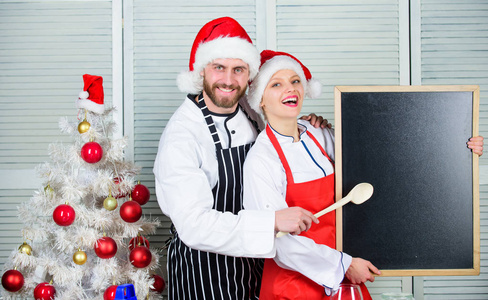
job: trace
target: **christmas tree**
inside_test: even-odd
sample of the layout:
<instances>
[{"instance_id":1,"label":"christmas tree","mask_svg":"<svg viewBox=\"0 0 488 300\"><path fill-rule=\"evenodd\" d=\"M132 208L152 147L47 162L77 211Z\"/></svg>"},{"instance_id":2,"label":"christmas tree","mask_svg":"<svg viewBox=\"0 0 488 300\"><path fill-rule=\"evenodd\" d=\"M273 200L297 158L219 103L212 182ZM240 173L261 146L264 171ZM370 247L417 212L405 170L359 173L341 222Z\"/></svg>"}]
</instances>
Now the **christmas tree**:
<instances>
[{"instance_id":1,"label":"christmas tree","mask_svg":"<svg viewBox=\"0 0 488 300\"><path fill-rule=\"evenodd\" d=\"M84 74L84 88L77 102L78 118L62 118L59 123L61 131L73 137L73 144L52 143L49 148L50 161L40 165L37 170L45 183L31 198L18 208L19 216L23 223L22 235L25 242L13 251L4 267L2 282L4 299L57 299L64 300L87 299L114 299L118 285L133 284L138 299L159 299L164 288L164 280L154 272L159 268L158 251L150 248L147 236L155 233L158 221L142 216L142 206L149 201L150 191L142 184L134 182L141 169L124 160L124 149L127 145L127 138L112 139L117 124L110 118L114 108L104 108L102 77Z\"/></svg>"}]
</instances>

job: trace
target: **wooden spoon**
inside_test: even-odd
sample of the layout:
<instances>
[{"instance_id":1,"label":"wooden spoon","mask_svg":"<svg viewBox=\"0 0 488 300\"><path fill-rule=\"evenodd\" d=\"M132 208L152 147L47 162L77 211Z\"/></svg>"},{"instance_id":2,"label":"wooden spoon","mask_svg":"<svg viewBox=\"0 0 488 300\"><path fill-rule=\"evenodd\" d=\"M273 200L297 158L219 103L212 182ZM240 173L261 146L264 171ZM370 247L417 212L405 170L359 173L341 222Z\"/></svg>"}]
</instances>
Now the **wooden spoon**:
<instances>
[{"instance_id":1,"label":"wooden spoon","mask_svg":"<svg viewBox=\"0 0 488 300\"><path fill-rule=\"evenodd\" d=\"M368 183L360 183L355 186L345 197L338 201L321 211L313 215L318 218L338 208L343 206L349 202L351 202L357 205L363 203L369 199L372 195L374 190L372 185ZM288 233L279 231L275 237L280 237L285 235Z\"/></svg>"}]
</instances>

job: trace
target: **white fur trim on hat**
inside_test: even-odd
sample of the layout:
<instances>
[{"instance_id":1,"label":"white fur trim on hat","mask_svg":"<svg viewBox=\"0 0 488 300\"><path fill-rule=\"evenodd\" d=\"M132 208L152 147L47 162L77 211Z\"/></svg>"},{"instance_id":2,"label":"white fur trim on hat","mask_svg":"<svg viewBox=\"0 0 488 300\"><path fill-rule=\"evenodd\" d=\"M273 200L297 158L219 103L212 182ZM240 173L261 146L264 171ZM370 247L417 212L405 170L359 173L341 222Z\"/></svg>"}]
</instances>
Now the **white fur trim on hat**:
<instances>
[{"instance_id":1,"label":"white fur trim on hat","mask_svg":"<svg viewBox=\"0 0 488 300\"><path fill-rule=\"evenodd\" d=\"M203 78L200 74L200 72L183 71L178 74L177 79L177 85L180 91L187 93L194 94L199 94L203 89Z\"/></svg>"},{"instance_id":2,"label":"white fur trim on hat","mask_svg":"<svg viewBox=\"0 0 488 300\"><path fill-rule=\"evenodd\" d=\"M82 91L79 93L79 97L76 103L76 107L86 109L96 113L101 114L104 112L104 106L103 104L99 104L89 99L88 100L89 94L87 91Z\"/></svg>"},{"instance_id":3,"label":"white fur trim on hat","mask_svg":"<svg viewBox=\"0 0 488 300\"><path fill-rule=\"evenodd\" d=\"M101 114L103 113L105 109L103 104L98 104L93 101L89 99L80 99L76 101L76 104L77 108L83 108L91 111L95 113Z\"/></svg>"},{"instance_id":4,"label":"white fur trim on hat","mask_svg":"<svg viewBox=\"0 0 488 300\"><path fill-rule=\"evenodd\" d=\"M309 97L313 99L320 97L320 96L322 92L322 84L317 80L313 78L311 78L307 83L308 86L306 92Z\"/></svg>"},{"instance_id":5,"label":"white fur trim on hat","mask_svg":"<svg viewBox=\"0 0 488 300\"><path fill-rule=\"evenodd\" d=\"M265 62L261 67L258 74L250 85L248 99L250 107L258 113L263 114L263 112L260 105L264 91L271 77L277 72L284 69L289 69L295 71L300 78L306 95L312 98L317 98L321 93L321 84L313 78L307 81L301 65L296 61L288 56L280 55L272 58Z\"/></svg>"},{"instance_id":6,"label":"white fur trim on hat","mask_svg":"<svg viewBox=\"0 0 488 300\"><path fill-rule=\"evenodd\" d=\"M244 39L237 37L220 37L210 41L200 44L195 55L195 61L193 65L193 71L185 71L180 73L177 78L178 88L183 92L196 94L203 90L203 78L199 73L210 63L216 59L222 58L224 59L228 58L241 59L249 65L250 79L251 80L255 77L259 69L260 63L260 57L259 52L255 46Z\"/></svg>"}]
</instances>

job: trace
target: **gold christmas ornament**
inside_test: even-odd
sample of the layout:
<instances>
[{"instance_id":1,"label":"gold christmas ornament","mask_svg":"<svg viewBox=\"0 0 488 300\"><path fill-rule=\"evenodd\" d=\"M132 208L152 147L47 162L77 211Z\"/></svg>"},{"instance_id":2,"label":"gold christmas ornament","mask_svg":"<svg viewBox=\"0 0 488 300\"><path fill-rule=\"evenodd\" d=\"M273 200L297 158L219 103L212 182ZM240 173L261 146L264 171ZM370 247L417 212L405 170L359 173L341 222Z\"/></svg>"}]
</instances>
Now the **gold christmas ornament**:
<instances>
[{"instance_id":1,"label":"gold christmas ornament","mask_svg":"<svg viewBox=\"0 0 488 300\"><path fill-rule=\"evenodd\" d=\"M49 182L46 187L45 185L44 192L45 194L49 196L52 196L54 193L54 189L50 186Z\"/></svg>"},{"instance_id":2,"label":"gold christmas ornament","mask_svg":"<svg viewBox=\"0 0 488 300\"><path fill-rule=\"evenodd\" d=\"M107 198L106 197L103 203L103 207L107 210L112 211L116 209L118 205L118 204L117 200L113 197L112 198L111 192Z\"/></svg>"},{"instance_id":3,"label":"gold christmas ornament","mask_svg":"<svg viewBox=\"0 0 488 300\"><path fill-rule=\"evenodd\" d=\"M85 252L80 249L77 249L79 250L75 252L73 256L73 261L78 265L83 265L87 260L87 256Z\"/></svg>"},{"instance_id":4,"label":"gold christmas ornament","mask_svg":"<svg viewBox=\"0 0 488 300\"><path fill-rule=\"evenodd\" d=\"M87 132L90 128L91 124L84 119L83 121L79 123L78 128L79 133L81 134Z\"/></svg>"},{"instance_id":5,"label":"gold christmas ornament","mask_svg":"<svg viewBox=\"0 0 488 300\"><path fill-rule=\"evenodd\" d=\"M22 242L24 243L18 248L19 250L19 252L24 253L28 255L31 255L32 253L32 249L30 245L29 246L26 242Z\"/></svg>"}]
</instances>

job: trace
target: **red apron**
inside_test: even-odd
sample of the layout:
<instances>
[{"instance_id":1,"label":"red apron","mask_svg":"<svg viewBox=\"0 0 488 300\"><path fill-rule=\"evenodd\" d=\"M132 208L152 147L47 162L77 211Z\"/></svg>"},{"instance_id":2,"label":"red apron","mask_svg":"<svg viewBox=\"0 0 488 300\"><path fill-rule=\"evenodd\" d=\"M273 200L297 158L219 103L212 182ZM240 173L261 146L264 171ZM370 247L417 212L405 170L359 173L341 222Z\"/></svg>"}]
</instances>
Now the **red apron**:
<instances>
[{"instance_id":1,"label":"red apron","mask_svg":"<svg viewBox=\"0 0 488 300\"><path fill-rule=\"evenodd\" d=\"M284 269L278 266L273 259L266 259L264 267L260 296L260 300L279 299L308 299L312 300L323 299L329 299L325 292L323 287L305 276L298 272ZM335 181L333 172L325 177L310 181L301 183L294 183L292 173L281 147L278 142L269 125L266 125L266 132L270 140L278 154L285 170L287 179L286 201L289 207L298 206L313 212L317 212L333 204L334 200ZM299 235L313 239L318 244L323 244L335 249L336 247L336 227L335 212L331 212L321 217L320 224L313 224L307 232L303 232ZM324 155L333 163L323 148L309 131L305 131L308 135L315 143ZM370 300L371 298L365 286L361 284L364 300Z\"/></svg>"}]
</instances>

